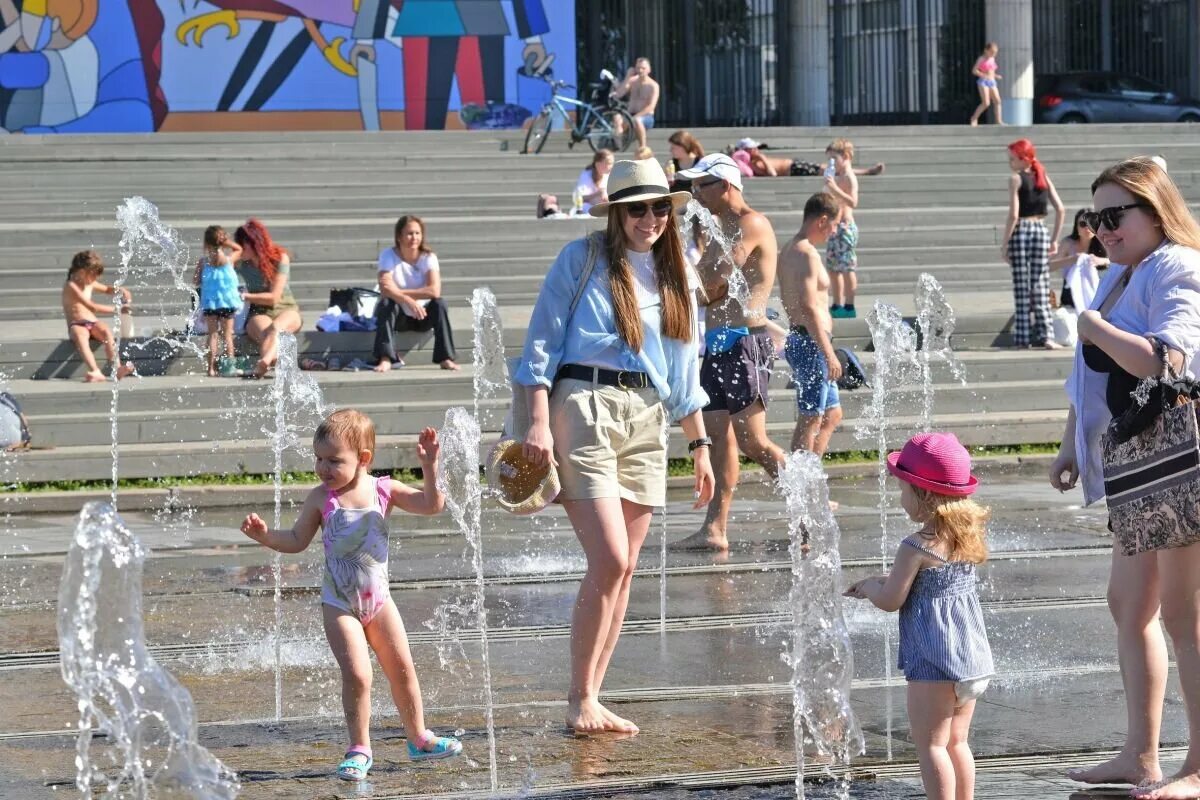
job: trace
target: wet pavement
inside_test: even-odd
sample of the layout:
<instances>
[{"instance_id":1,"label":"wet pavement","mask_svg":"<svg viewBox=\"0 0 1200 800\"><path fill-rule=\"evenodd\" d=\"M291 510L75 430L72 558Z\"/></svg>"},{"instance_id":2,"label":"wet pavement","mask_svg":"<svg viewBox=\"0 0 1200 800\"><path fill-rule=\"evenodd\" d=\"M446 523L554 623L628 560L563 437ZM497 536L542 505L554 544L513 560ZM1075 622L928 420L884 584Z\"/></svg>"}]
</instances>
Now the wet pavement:
<instances>
[{"instance_id":1,"label":"wet pavement","mask_svg":"<svg viewBox=\"0 0 1200 800\"><path fill-rule=\"evenodd\" d=\"M680 494L653 525L634 582L626 627L609 672L603 700L643 728L636 737L574 738L563 726L570 614L583 559L560 508L535 518L516 518L485 508L483 548L501 796L712 798L718 800L792 797L795 770L788 647L790 567L783 504L754 479L740 487L728 556L670 552L666 564L666 617L660 616L660 541L686 537L702 519ZM392 517L391 588L410 635L430 726L443 733L462 729L465 758L413 766L404 754L403 733L379 671L373 688L375 767L365 785L345 784L330 777L344 747L337 671L321 631L315 588L320 582L319 547L284 559L282 720L275 720L272 555L237 532L244 508L130 514L126 522L152 551L144 571L144 622L150 650L194 696L202 743L242 776L244 798L483 797L489 794L479 637L464 610L471 575L464 542L447 519ZM1063 775L1066 767L1100 760L1121 744L1124 717L1113 630L1104 601L1110 545L1102 509L1083 509L1045 485L1040 467L986 470L980 499L993 508L990 562L980 570L981 593L999 673L977 709L971 738L980 768L977 797L1085 798ZM73 517L11 517L0 533L0 798L73 796L75 700L59 674L54 608ZM894 668L896 619L861 602L846 601L857 672L851 700L864 730L868 751L853 763L851 798L922 797L906 721L903 681ZM874 477L834 480L846 582L873 573L910 528L893 494L886 549L882 547ZM1163 745L1180 745L1186 733L1174 677L1168 692ZM812 782L807 797L836 797L839 786Z\"/></svg>"}]
</instances>

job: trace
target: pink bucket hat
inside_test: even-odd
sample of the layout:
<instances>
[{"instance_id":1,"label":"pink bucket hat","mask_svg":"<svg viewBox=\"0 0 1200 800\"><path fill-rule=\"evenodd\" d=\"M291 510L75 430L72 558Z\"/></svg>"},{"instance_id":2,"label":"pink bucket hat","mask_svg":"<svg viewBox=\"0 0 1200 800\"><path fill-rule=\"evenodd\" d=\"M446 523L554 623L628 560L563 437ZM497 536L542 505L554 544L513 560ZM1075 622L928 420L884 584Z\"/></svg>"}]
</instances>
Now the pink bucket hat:
<instances>
[{"instance_id":1,"label":"pink bucket hat","mask_svg":"<svg viewBox=\"0 0 1200 800\"><path fill-rule=\"evenodd\" d=\"M915 486L940 494L952 496L967 496L973 494L978 486L978 479L971 474L971 456L953 433L922 433L911 438L899 452L892 452L887 457L888 468L892 475Z\"/></svg>"}]
</instances>

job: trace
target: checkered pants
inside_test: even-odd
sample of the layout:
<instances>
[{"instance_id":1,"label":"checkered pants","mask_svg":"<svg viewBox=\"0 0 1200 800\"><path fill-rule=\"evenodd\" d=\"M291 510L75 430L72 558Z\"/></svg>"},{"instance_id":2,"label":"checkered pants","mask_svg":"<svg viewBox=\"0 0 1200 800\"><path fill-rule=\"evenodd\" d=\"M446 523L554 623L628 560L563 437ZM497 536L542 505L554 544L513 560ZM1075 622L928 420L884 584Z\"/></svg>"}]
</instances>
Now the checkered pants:
<instances>
[{"instance_id":1,"label":"checkered pants","mask_svg":"<svg viewBox=\"0 0 1200 800\"><path fill-rule=\"evenodd\" d=\"M1012 332L1013 343L1018 346L1040 345L1045 343L1049 335L1051 320L1049 279L1048 270L1050 236L1041 219L1021 219L1009 243L1008 253L1012 272L1015 314Z\"/></svg>"}]
</instances>

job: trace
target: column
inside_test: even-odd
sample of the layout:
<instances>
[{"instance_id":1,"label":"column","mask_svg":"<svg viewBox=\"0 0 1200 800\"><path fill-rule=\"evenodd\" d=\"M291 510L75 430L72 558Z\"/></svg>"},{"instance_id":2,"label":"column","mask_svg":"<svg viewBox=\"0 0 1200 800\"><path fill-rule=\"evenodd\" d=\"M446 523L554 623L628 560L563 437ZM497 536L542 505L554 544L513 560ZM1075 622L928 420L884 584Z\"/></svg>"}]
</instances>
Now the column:
<instances>
[{"instance_id":1,"label":"column","mask_svg":"<svg viewBox=\"0 0 1200 800\"><path fill-rule=\"evenodd\" d=\"M790 124L813 126L827 126L830 122L830 38L828 3L824 0L790 0L790 50L788 61L787 90L789 94Z\"/></svg>"},{"instance_id":2,"label":"column","mask_svg":"<svg viewBox=\"0 0 1200 800\"><path fill-rule=\"evenodd\" d=\"M998 72L1003 78L999 85L1003 103L1004 122L1015 125L1031 125L1033 120L1034 69L1033 60L1032 0L985 0L985 27L987 39L999 45Z\"/></svg>"}]
</instances>

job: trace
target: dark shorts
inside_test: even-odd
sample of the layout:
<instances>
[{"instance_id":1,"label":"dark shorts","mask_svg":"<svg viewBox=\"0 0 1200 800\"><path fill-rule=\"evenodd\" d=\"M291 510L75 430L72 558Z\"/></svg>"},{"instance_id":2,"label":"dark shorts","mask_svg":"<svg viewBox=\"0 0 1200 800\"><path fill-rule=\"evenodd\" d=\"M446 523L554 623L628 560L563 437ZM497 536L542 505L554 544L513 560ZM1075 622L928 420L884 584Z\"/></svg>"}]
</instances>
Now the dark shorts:
<instances>
[{"instance_id":1,"label":"dark shorts","mask_svg":"<svg viewBox=\"0 0 1200 800\"><path fill-rule=\"evenodd\" d=\"M206 318L226 319L233 318L236 314L238 309L230 308L217 308L213 309L205 309L202 315Z\"/></svg>"},{"instance_id":2,"label":"dark shorts","mask_svg":"<svg viewBox=\"0 0 1200 800\"><path fill-rule=\"evenodd\" d=\"M775 355L771 336L763 329L755 329L751 334L741 337L730 350L720 354L706 353L702 362L700 377L701 385L710 398L710 402L703 411L727 411L733 415L748 409L756 400L760 400L765 408L768 402L768 386Z\"/></svg>"}]
</instances>

